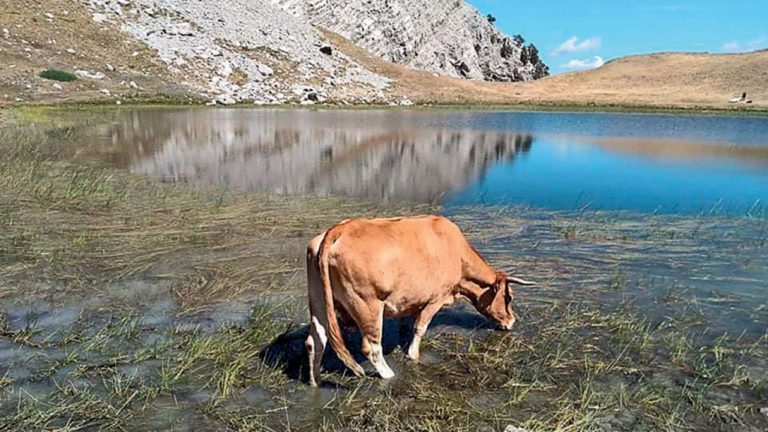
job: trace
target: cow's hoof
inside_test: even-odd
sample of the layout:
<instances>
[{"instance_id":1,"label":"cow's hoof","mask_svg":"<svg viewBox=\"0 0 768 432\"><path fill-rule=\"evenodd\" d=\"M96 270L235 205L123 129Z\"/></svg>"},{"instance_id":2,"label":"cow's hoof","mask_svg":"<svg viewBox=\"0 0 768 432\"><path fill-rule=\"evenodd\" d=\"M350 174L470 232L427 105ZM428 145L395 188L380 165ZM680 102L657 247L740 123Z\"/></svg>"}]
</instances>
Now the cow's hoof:
<instances>
[{"instance_id":1,"label":"cow's hoof","mask_svg":"<svg viewBox=\"0 0 768 432\"><path fill-rule=\"evenodd\" d=\"M383 379L390 379L394 377L395 375L393 371L391 370L383 370L379 372L380 377Z\"/></svg>"}]
</instances>

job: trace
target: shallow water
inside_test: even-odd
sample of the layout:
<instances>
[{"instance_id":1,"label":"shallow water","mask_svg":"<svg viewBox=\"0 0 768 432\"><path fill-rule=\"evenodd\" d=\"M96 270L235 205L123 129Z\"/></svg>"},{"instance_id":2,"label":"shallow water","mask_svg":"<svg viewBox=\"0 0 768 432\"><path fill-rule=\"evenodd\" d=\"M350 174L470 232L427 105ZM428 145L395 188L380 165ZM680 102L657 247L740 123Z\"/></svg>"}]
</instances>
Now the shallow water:
<instances>
[{"instance_id":1,"label":"shallow water","mask_svg":"<svg viewBox=\"0 0 768 432\"><path fill-rule=\"evenodd\" d=\"M68 131L68 145L82 142L82 152L64 149L81 157L106 157L111 165L160 180L290 195L289 203L301 202L292 195L339 195L383 200L438 203L494 265L541 284L516 291L517 334L533 343L546 337L535 332L554 320L547 311L556 305L614 312L627 309L655 329L676 328L705 346L725 334L736 336L737 353L753 342L763 348L768 321L768 226L763 204L768 197L768 132L765 119L610 114L381 111L178 110L157 109L110 112L111 121ZM13 412L19 399L60 392L59 383L85 384L100 393L107 384L99 374L156 386L191 340L211 334L229 338L262 325L280 328L261 353L250 353L244 366L266 365L221 401L210 374L229 365L199 364L172 386L173 397L161 393L134 422L140 428L216 429L210 409L256 409L256 416L308 424L325 419L327 406L348 395L345 389L327 388L308 393L301 383L307 316L302 258L306 241L323 226L315 222L275 237L223 232L220 241L228 247L193 246L154 260L147 271L121 276L106 275L85 286L31 278L1 298L0 376L11 380L0 394L0 411ZM407 393L411 377L427 389L437 379L438 394L446 393L441 369L453 355L469 351L471 344L498 337L487 321L465 302L440 311L431 325L421 365L413 366L401 357L411 332L392 320L385 325L384 344L391 365L406 379L373 384L360 391L364 400L390 388ZM281 273L241 279L248 288L228 296L229 284L199 305L185 306L173 290L203 276L209 281L226 280L235 270L284 269ZM498 405L509 395L492 383L473 393L453 389L471 405ZM655 364L649 376L685 384L687 371L665 372L665 364ZM740 365L758 379L767 375L768 363L752 359ZM324 366L336 379L344 368L330 355ZM267 320L251 322L252 312L264 306L270 309ZM348 334L348 344L362 362L358 337ZM743 399L755 406L763 406L766 398L750 394ZM463 349L444 345L464 334ZM14 227L22 232L27 218L20 218ZM279 224L279 210L266 223Z\"/></svg>"},{"instance_id":2,"label":"shallow water","mask_svg":"<svg viewBox=\"0 0 768 432\"><path fill-rule=\"evenodd\" d=\"M131 171L173 181L185 181L248 190L263 190L291 194L331 194L370 198L440 203L449 207L466 204L519 204L554 210L624 210L648 213L764 216L768 195L768 118L632 114L454 111L399 111L195 110L139 110L122 112L104 138L107 144L119 148L114 163Z\"/></svg>"}]
</instances>

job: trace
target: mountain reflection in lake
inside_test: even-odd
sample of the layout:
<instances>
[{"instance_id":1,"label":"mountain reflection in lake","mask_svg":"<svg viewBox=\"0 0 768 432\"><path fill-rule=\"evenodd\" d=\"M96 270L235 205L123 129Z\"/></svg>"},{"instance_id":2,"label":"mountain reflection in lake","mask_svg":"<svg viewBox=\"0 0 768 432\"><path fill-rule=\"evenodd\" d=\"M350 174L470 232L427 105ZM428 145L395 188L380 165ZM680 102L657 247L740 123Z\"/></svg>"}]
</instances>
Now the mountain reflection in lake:
<instances>
[{"instance_id":1,"label":"mountain reflection in lake","mask_svg":"<svg viewBox=\"0 0 768 432\"><path fill-rule=\"evenodd\" d=\"M502 161L509 162L531 149L532 135L509 132L466 129L422 128L404 123L399 116L378 116L370 122L353 117L306 111L260 111L246 116L235 110L223 110L218 112L196 111L161 113L139 110L114 130L113 141L122 148L123 163L132 171L174 181L188 181L247 190L266 189L277 193L298 194L337 194L378 199L398 199L434 202L446 193L459 189L482 177L491 166Z\"/></svg>"},{"instance_id":2,"label":"mountain reflection in lake","mask_svg":"<svg viewBox=\"0 0 768 432\"><path fill-rule=\"evenodd\" d=\"M448 207L467 204L519 204L554 210L594 209L681 214L764 215L768 194L768 118L581 113L545 113L400 110L330 110L162 109L122 111L110 132L118 164L135 172L170 181L183 181L250 191L263 190L281 194L329 194L376 199L439 203Z\"/></svg>"}]
</instances>

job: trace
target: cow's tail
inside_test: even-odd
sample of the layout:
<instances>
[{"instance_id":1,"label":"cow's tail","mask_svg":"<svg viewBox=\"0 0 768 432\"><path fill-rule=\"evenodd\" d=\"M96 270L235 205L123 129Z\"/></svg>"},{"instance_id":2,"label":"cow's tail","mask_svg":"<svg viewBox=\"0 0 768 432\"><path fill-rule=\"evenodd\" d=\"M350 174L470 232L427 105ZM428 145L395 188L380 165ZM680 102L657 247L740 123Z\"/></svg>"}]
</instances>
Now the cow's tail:
<instances>
[{"instance_id":1,"label":"cow's tail","mask_svg":"<svg viewBox=\"0 0 768 432\"><path fill-rule=\"evenodd\" d=\"M335 310L330 277L329 257L330 253L330 245L339 237L329 230L322 242L320 246L318 264L325 299L325 303L328 331L328 337L330 344L341 361L358 376L364 375L364 370L356 361L348 350L344 342L341 330L339 326Z\"/></svg>"}]
</instances>

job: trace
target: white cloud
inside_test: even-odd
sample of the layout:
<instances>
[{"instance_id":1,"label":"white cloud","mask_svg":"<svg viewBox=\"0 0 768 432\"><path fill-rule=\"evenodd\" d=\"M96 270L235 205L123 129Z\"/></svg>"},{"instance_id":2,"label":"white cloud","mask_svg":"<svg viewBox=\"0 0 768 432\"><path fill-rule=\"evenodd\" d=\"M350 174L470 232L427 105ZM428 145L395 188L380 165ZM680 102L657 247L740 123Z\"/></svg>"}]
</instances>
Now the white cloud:
<instances>
[{"instance_id":1,"label":"white cloud","mask_svg":"<svg viewBox=\"0 0 768 432\"><path fill-rule=\"evenodd\" d=\"M768 48L768 39L765 37L760 37L753 40L747 41L743 43L736 41L731 41L724 44L721 48L723 52L733 53L738 52L746 52L753 51L761 49Z\"/></svg>"},{"instance_id":2,"label":"white cloud","mask_svg":"<svg viewBox=\"0 0 768 432\"><path fill-rule=\"evenodd\" d=\"M590 60L591 59L580 60L582 59L573 59L566 63L561 66L562 69L571 70L583 70L597 68L603 66L605 63L602 57L598 56L594 56L594 58Z\"/></svg>"},{"instance_id":3,"label":"white cloud","mask_svg":"<svg viewBox=\"0 0 768 432\"><path fill-rule=\"evenodd\" d=\"M737 52L739 49L739 43L735 41L725 43L722 47L722 51L727 52Z\"/></svg>"},{"instance_id":4,"label":"white cloud","mask_svg":"<svg viewBox=\"0 0 768 432\"><path fill-rule=\"evenodd\" d=\"M550 53L553 57L565 53L585 51L592 49L599 49L601 46L601 38L597 37L594 37L579 41L578 37L574 36L565 41L558 46L559 47Z\"/></svg>"}]
</instances>

